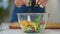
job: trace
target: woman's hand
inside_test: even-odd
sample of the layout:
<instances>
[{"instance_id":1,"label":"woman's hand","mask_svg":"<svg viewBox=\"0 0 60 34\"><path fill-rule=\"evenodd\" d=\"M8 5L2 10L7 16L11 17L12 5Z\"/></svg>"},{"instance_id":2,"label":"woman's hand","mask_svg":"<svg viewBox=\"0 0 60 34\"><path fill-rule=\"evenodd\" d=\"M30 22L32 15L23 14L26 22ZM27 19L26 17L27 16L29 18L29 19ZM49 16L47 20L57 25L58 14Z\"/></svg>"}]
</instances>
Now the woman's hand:
<instances>
[{"instance_id":1,"label":"woman's hand","mask_svg":"<svg viewBox=\"0 0 60 34\"><path fill-rule=\"evenodd\" d=\"M29 0L23 0L23 2L26 6L30 6L28 5L29 1Z\"/></svg>"},{"instance_id":2,"label":"woman's hand","mask_svg":"<svg viewBox=\"0 0 60 34\"><path fill-rule=\"evenodd\" d=\"M23 2L19 0L15 0L15 4L17 7L21 7L23 4Z\"/></svg>"},{"instance_id":3,"label":"woman's hand","mask_svg":"<svg viewBox=\"0 0 60 34\"><path fill-rule=\"evenodd\" d=\"M40 7L44 8L42 7L45 7L48 1L49 0L36 0L36 5L37 3Z\"/></svg>"},{"instance_id":4,"label":"woman's hand","mask_svg":"<svg viewBox=\"0 0 60 34\"><path fill-rule=\"evenodd\" d=\"M28 5L29 1L30 0L15 0L15 3L17 7L21 7L24 3L26 6L30 6ZM40 7L44 8L42 7L45 7L48 0L36 0L36 5L37 3Z\"/></svg>"},{"instance_id":5,"label":"woman's hand","mask_svg":"<svg viewBox=\"0 0 60 34\"><path fill-rule=\"evenodd\" d=\"M23 4L27 5L28 7L28 4L29 0L15 0L15 5L20 8Z\"/></svg>"}]
</instances>

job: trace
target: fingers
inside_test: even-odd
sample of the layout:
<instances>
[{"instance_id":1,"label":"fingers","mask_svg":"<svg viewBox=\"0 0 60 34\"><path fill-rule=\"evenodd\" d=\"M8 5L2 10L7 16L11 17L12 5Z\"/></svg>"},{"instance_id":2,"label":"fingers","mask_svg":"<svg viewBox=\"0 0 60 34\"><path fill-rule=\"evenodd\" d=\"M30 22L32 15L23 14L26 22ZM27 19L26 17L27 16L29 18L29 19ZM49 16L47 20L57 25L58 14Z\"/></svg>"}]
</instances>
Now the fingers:
<instances>
[{"instance_id":1,"label":"fingers","mask_svg":"<svg viewBox=\"0 0 60 34\"><path fill-rule=\"evenodd\" d=\"M21 7L24 3L27 7L28 6L30 5L28 4L30 0L15 0L15 3L17 7ZM36 4L38 4L40 6L45 6L47 2L47 0L36 0Z\"/></svg>"},{"instance_id":2,"label":"fingers","mask_svg":"<svg viewBox=\"0 0 60 34\"><path fill-rule=\"evenodd\" d=\"M17 7L21 7L24 3L26 6L30 6L28 5L29 1L30 0L15 0L15 3Z\"/></svg>"},{"instance_id":3,"label":"fingers","mask_svg":"<svg viewBox=\"0 0 60 34\"><path fill-rule=\"evenodd\" d=\"M40 7L45 7L45 6L47 2L47 0L36 0L36 4L37 2Z\"/></svg>"},{"instance_id":4,"label":"fingers","mask_svg":"<svg viewBox=\"0 0 60 34\"><path fill-rule=\"evenodd\" d=\"M23 3L27 6L28 6L29 0L23 0Z\"/></svg>"},{"instance_id":5,"label":"fingers","mask_svg":"<svg viewBox=\"0 0 60 34\"><path fill-rule=\"evenodd\" d=\"M38 4L39 6L41 2L39 0Z\"/></svg>"},{"instance_id":6,"label":"fingers","mask_svg":"<svg viewBox=\"0 0 60 34\"><path fill-rule=\"evenodd\" d=\"M23 0L24 4L28 4L29 0Z\"/></svg>"},{"instance_id":7,"label":"fingers","mask_svg":"<svg viewBox=\"0 0 60 34\"><path fill-rule=\"evenodd\" d=\"M46 0L40 4L44 7L45 7L48 1L49 0Z\"/></svg>"},{"instance_id":8,"label":"fingers","mask_svg":"<svg viewBox=\"0 0 60 34\"><path fill-rule=\"evenodd\" d=\"M40 0L36 0L36 4L38 4Z\"/></svg>"},{"instance_id":9,"label":"fingers","mask_svg":"<svg viewBox=\"0 0 60 34\"><path fill-rule=\"evenodd\" d=\"M15 0L15 5L20 8L23 4L20 0Z\"/></svg>"}]
</instances>

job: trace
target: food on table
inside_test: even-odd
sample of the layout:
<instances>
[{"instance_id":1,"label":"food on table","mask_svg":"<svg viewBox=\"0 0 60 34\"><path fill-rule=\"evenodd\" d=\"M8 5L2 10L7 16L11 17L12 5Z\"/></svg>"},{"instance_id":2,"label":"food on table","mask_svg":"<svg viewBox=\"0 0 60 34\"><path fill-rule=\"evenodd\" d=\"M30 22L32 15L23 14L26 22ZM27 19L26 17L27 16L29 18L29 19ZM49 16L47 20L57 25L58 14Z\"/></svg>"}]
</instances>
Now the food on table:
<instances>
[{"instance_id":1,"label":"food on table","mask_svg":"<svg viewBox=\"0 0 60 34\"><path fill-rule=\"evenodd\" d=\"M20 21L23 23L21 23L24 28L30 26L30 27L34 27L34 23L26 20Z\"/></svg>"},{"instance_id":2,"label":"food on table","mask_svg":"<svg viewBox=\"0 0 60 34\"><path fill-rule=\"evenodd\" d=\"M22 27L23 27L25 32L34 32L39 31L44 27L40 25L44 25L45 23L43 20L43 16L41 14L34 22L26 20L21 21Z\"/></svg>"},{"instance_id":3,"label":"food on table","mask_svg":"<svg viewBox=\"0 0 60 34\"><path fill-rule=\"evenodd\" d=\"M25 31L28 31L26 32L33 30L29 27L27 27L26 26Z\"/></svg>"},{"instance_id":4,"label":"food on table","mask_svg":"<svg viewBox=\"0 0 60 34\"><path fill-rule=\"evenodd\" d=\"M36 24L36 29L41 25L37 24Z\"/></svg>"},{"instance_id":5,"label":"food on table","mask_svg":"<svg viewBox=\"0 0 60 34\"><path fill-rule=\"evenodd\" d=\"M29 20L29 25L32 27L34 27L34 22L30 22Z\"/></svg>"},{"instance_id":6,"label":"food on table","mask_svg":"<svg viewBox=\"0 0 60 34\"><path fill-rule=\"evenodd\" d=\"M27 20L23 20L25 21L21 21L21 23L23 27L24 28L28 26L29 25Z\"/></svg>"}]
</instances>

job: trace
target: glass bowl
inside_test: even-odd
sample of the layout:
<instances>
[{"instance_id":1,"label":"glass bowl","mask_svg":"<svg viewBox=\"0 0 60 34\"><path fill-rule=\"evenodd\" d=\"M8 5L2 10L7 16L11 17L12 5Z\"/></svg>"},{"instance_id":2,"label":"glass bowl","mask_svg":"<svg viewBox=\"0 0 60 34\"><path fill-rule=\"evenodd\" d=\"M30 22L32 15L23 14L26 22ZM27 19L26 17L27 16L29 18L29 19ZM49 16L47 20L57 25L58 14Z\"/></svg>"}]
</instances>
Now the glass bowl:
<instances>
[{"instance_id":1,"label":"glass bowl","mask_svg":"<svg viewBox=\"0 0 60 34\"><path fill-rule=\"evenodd\" d=\"M18 13L17 15L19 24L21 28L22 28L24 32L30 33L34 33L43 31L44 30L46 26L47 16L45 13Z\"/></svg>"}]
</instances>

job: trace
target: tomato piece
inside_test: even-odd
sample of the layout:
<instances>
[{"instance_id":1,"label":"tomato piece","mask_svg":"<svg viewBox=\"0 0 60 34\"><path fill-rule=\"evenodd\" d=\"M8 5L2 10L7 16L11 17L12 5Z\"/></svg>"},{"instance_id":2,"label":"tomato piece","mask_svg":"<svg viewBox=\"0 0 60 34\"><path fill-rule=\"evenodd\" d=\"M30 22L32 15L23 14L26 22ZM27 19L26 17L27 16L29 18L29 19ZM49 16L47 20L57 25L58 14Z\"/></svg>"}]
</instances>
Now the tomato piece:
<instances>
[{"instance_id":1,"label":"tomato piece","mask_svg":"<svg viewBox=\"0 0 60 34\"><path fill-rule=\"evenodd\" d=\"M46 23L43 21L40 22L41 26L42 25Z\"/></svg>"},{"instance_id":2,"label":"tomato piece","mask_svg":"<svg viewBox=\"0 0 60 34\"><path fill-rule=\"evenodd\" d=\"M35 28L33 26L32 28L32 32L35 32Z\"/></svg>"}]
</instances>

